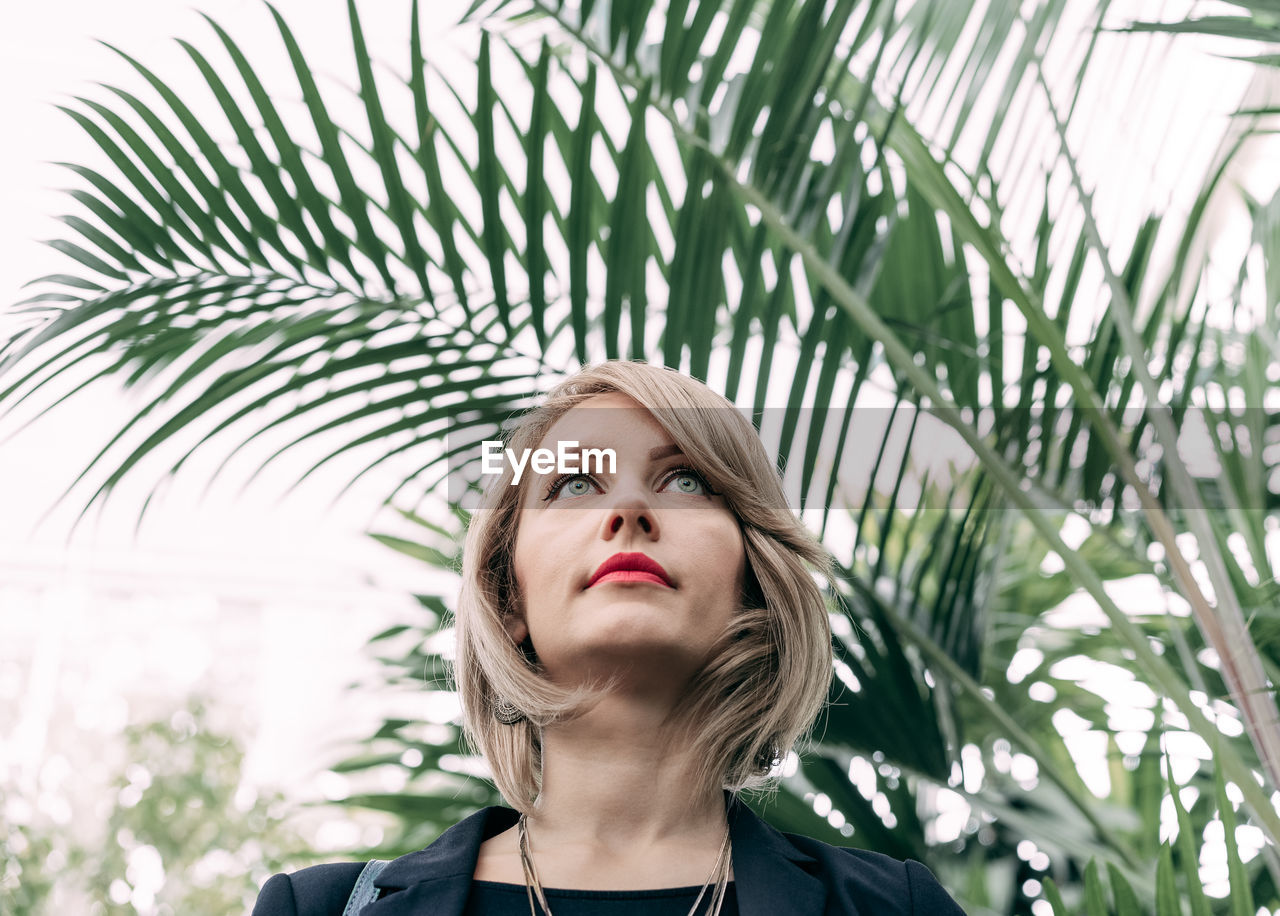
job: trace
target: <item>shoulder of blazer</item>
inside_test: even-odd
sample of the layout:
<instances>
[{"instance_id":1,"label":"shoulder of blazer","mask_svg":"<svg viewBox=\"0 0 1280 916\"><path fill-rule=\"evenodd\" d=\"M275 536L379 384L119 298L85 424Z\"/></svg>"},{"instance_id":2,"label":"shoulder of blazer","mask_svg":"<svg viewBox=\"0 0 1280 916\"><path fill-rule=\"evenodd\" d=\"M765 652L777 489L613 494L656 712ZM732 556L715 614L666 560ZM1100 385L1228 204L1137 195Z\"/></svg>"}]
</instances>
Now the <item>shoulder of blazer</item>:
<instances>
[{"instance_id":1,"label":"shoulder of blazer","mask_svg":"<svg viewBox=\"0 0 1280 916\"><path fill-rule=\"evenodd\" d=\"M365 863L360 862L315 865L290 874L276 874L263 885L251 916L341 916L342 910Z\"/></svg>"},{"instance_id":2,"label":"shoulder of blazer","mask_svg":"<svg viewBox=\"0 0 1280 916\"><path fill-rule=\"evenodd\" d=\"M816 860L832 902L855 908L857 912L864 912L918 916L963 916L963 912L926 866L914 860L903 861L881 853L862 849L836 846L802 835L784 833L787 841Z\"/></svg>"}]
</instances>

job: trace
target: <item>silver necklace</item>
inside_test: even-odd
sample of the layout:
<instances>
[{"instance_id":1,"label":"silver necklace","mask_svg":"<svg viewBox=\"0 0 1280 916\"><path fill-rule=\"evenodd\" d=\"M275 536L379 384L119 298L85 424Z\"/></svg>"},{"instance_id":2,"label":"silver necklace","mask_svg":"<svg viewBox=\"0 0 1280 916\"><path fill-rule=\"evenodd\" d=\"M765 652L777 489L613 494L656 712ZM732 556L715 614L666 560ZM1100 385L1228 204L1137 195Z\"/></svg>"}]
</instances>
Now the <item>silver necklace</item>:
<instances>
[{"instance_id":1,"label":"silver necklace","mask_svg":"<svg viewBox=\"0 0 1280 916\"><path fill-rule=\"evenodd\" d=\"M694 916L708 888L714 885L708 907L708 916L719 916L726 892L732 858L729 828L726 822L724 838L714 866L687 916ZM522 813L518 821L519 849L530 907L531 916L538 916L534 903L535 897L545 916L552 916L535 869L529 847L526 816Z\"/></svg>"}]
</instances>

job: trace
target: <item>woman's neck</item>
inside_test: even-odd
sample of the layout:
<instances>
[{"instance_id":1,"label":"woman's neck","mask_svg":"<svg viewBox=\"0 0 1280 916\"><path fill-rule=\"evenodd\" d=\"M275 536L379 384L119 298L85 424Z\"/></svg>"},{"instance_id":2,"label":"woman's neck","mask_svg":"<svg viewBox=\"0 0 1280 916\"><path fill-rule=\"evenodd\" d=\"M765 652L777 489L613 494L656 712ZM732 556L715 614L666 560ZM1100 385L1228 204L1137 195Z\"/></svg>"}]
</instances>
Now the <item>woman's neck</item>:
<instances>
[{"instance_id":1,"label":"woman's neck","mask_svg":"<svg viewBox=\"0 0 1280 916\"><path fill-rule=\"evenodd\" d=\"M588 712L569 722L546 728L543 735L543 773L541 793L526 822L531 856L542 887L599 890L632 890L703 885L714 873L726 838L726 811L720 786L698 783L697 767L687 740L680 740L665 721L673 702L640 702L634 694L610 693ZM482 843L474 877L519 885L525 882L516 826Z\"/></svg>"},{"instance_id":2,"label":"woman's neck","mask_svg":"<svg viewBox=\"0 0 1280 916\"><path fill-rule=\"evenodd\" d=\"M658 847L716 848L725 831L725 807L721 787L697 782L698 766L687 743L668 741L670 725L663 724L669 709L630 697L610 695L580 718L545 730L543 738L543 772L541 793L528 822L539 846L546 848L577 846L612 855L642 854Z\"/></svg>"}]
</instances>

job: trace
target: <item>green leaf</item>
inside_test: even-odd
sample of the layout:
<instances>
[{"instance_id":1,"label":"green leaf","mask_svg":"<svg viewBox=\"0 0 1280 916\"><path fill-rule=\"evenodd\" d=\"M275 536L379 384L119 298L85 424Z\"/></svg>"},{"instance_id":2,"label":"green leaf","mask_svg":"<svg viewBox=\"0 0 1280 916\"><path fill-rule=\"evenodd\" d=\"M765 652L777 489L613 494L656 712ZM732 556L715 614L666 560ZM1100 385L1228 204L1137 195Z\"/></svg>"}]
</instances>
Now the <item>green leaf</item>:
<instances>
[{"instance_id":1,"label":"green leaf","mask_svg":"<svg viewBox=\"0 0 1280 916\"><path fill-rule=\"evenodd\" d=\"M1248 874L1241 859L1236 830L1237 823L1233 806L1227 794L1225 780L1220 768L1214 766L1214 779L1216 798L1220 817L1223 825L1224 843L1226 848L1230 886L1229 898L1231 916L1255 916L1257 911L1253 901L1252 889Z\"/></svg>"},{"instance_id":2,"label":"green leaf","mask_svg":"<svg viewBox=\"0 0 1280 916\"><path fill-rule=\"evenodd\" d=\"M529 280L531 319L540 349L545 349L547 342L545 323L546 302L545 275L548 269L543 225L548 205L544 174L544 149L546 141L548 109L552 104L548 94L548 81L551 55L549 45L544 38L532 82L533 97L529 125L525 140L525 149L527 166L524 199L524 211L526 234L526 268Z\"/></svg>"},{"instance_id":3,"label":"green leaf","mask_svg":"<svg viewBox=\"0 0 1280 916\"><path fill-rule=\"evenodd\" d=\"M413 95L417 132L417 154L428 188L427 210L430 222L443 251L445 267L453 284L455 295L466 311L471 311L464 278L465 265L453 237L457 213L445 190L443 177L435 145L438 124L428 105L424 58L421 40L420 7L419 0L413 0L411 12L410 35L411 90Z\"/></svg>"},{"instance_id":4,"label":"green leaf","mask_svg":"<svg viewBox=\"0 0 1280 916\"><path fill-rule=\"evenodd\" d=\"M1108 916L1108 908L1105 891L1102 884L1096 861L1091 860L1086 867L1084 876L1085 900L1085 912L1090 916Z\"/></svg>"},{"instance_id":5,"label":"green leaf","mask_svg":"<svg viewBox=\"0 0 1280 916\"><path fill-rule=\"evenodd\" d=\"M370 261L390 294L395 294L396 286L388 265L390 250L374 230L369 218L369 198L356 183L341 142L339 131L331 119L312 72L293 34L275 7L267 3L284 43L307 108L321 145L324 163L330 171L338 189L342 212L353 224L359 249Z\"/></svg>"},{"instance_id":6,"label":"green leaf","mask_svg":"<svg viewBox=\"0 0 1280 916\"><path fill-rule=\"evenodd\" d=\"M426 256L417 235L408 203L408 194L402 182L390 128L384 114L370 58L354 0L348 0L348 12L356 61L360 82L360 91L372 137L374 154L382 176L389 203L389 211L398 229L403 246L405 260L416 276L423 296L429 301L433 299L430 281L426 271Z\"/></svg>"},{"instance_id":7,"label":"green leaf","mask_svg":"<svg viewBox=\"0 0 1280 916\"><path fill-rule=\"evenodd\" d=\"M1179 854L1179 864L1187 890L1187 897L1191 907L1192 916L1212 916L1210 907L1199 876L1199 859L1188 813L1182 803L1180 796L1180 788L1173 779L1171 764L1168 764L1168 781L1170 796L1175 810L1178 828L1177 847Z\"/></svg>"},{"instance_id":8,"label":"green leaf","mask_svg":"<svg viewBox=\"0 0 1280 916\"><path fill-rule=\"evenodd\" d=\"M304 243L317 263L325 266L331 253L347 271L348 281L361 289L362 279L351 258L349 241L336 227L331 217L329 201L320 193L302 159L302 149L287 129L268 91L261 82L255 70L228 33L209 17L205 16L231 57L260 114L280 158L280 162L292 183L298 201L320 230L326 249L322 252L303 223L300 209L290 204L285 207L292 229ZM276 187L288 201L291 197L279 181L271 180L269 187ZM269 173L274 167L259 159L260 166Z\"/></svg>"},{"instance_id":9,"label":"green leaf","mask_svg":"<svg viewBox=\"0 0 1280 916\"><path fill-rule=\"evenodd\" d=\"M106 46L120 56L142 75L161 96L195 143L200 154L213 169L222 188L224 200L215 207L227 225L234 225L238 220L230 206L232 202L248 218L248 228L251 234L262 240L300 275L303 267L296 254L287 247L280 235L277 221L266 214L245 185L237 168L233 166L201 122L170 87L168 83L160 78L134 58L108 43ZM139 187L146 196L146 189Z\"/></svg>"},{"instance_id":10,"label":"green leaf","mask_svg":"<svg viewBox=\"0 0 1280 916\"><path fill-rule=\"evenodd\" d=\"M1205 16L1178 22L1134 22L1119 31L1181 33L1189 33L1209 35L1241 40L1271 42L1280 41L1280 26L1257 22L1247 17L1225 16Z\"/></svg>"},{"instance_id":11,"label":"green leaf","mask_svg":"<svg viewBox=\"0 0 1280 916\"><path fill-rule=\"evenodd\" d=\"M510 332L510 305L507 294L504 258L506 251L499 204L499 180L500 164L497 157L493 118L494 96L489 34L486 30L482 35L477 67L478 79L476 110L474 115L478 146L477 185L481 200L483 217L483 249L489 264L495 299L503 325Z\"/></svg>"},{"instance_id":12,"label":"green leaf","mask_svg":"<svg viewBox=\"0 0 1280 916\"><path fill-rule=\"evenodd\" d=\"M1056 885L1051 878L1045 878L1043 882L1044 893L1052 908L1052 916L1071 916L1064 903L1060 893Z\"/></svg>"},{"instance_id":13,"label":"green leaf","mask_svg":"<svg viewBox=\"0 0 1280 916\"><path fill-rule=\"evenodd\" d=\"M454 558L433 547L390 535L373 534L372 537L379 542L402 554L442 569L455 570Z\"/></svg>"},{"instance_id":14,"label":"green leaf","mask_svg":"<svg viewBox=\"0 0 1280 916\"><path fill-rule=\"evenodd\" d=\"M1114 864L1108 863L1108 873L1115 902L1115 908L1116 916L1144 916L1144 910L1140 905L1137 897L1128 881L1120 870Z\"/></svg>"},{"instance_id":15,"label":"green leaf","mask_svg":"<svg viewBox=\"0 0 1280 916\"><path fill-rule=\"evenodd\" d=\"M650 181L647 165L648 151L645 122L649 88L647 83L637 94L631 105L629 135L620 157L618 183L609 220L610 234L606 250L606 282L603 315L605 354L607 359L620 359L621 320L624 304L630 307L631 358L641 358L644 354L646 308L645 271L648 254L648 228L646 190Z\"/></svg>"},{"instance_id":16,"label":"green leaf","mask_svg":"<svg viewBox=\"0 0 1280 916\"><path fill-rule=\"evenodd\" d=\"M1169 845L1162 845L1159 850L1156 877L1156 916L1184 916L1184 912L1180 903L1176 883L1175 872Z\"/></svg>"},{"instance_id":17,"label":"green leaf","mask_svg":"<svg viewBox=\"0 0 1280 916\"><path fill-rule=\"evenodd\" d=\"M593 63L589 68L582 95L569 169L571 193L566 241L569 255L569 290L571 315L576 359L584 365L588 360L587 340L588 324L587 302L588 296L588 261L592 235L592 207L594 202L590 193L595 184L591 161L592 142L597 130L597 118L595 114L597 69Z\"/></svg>"}]
</instances>

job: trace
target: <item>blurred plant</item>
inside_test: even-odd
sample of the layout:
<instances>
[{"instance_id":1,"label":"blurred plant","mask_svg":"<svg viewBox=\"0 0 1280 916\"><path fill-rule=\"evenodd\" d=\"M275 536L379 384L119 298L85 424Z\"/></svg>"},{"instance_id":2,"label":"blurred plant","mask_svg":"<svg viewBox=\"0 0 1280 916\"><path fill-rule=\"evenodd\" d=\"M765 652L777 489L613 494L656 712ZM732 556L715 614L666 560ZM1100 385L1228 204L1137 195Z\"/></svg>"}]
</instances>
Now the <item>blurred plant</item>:
<instances>
[{"instance_id":1,"label":"blurred plant","mask_svg":"<svg viewBox=\"0 0 1280 916\"><path fill-rule=\"evenodd\" d=\"M1048 673L1059 662L1082 657L1122 671L1129 661L1108 632L1054 624L1050 615L1077 589L1066 570L1044 573L1046 546L1008 555L985 574L955 572L956 554L984 555L969 539L997 538L986 526L1003 532L991 551L1001 557L1000 544L1029 540L1029 525L1012 512L947 515L919 508L912 517L874 517L882 571L845 572L830 598L840 676L806 753L783 771L782 792L746 799L778 829L924 861L960 893L970 914L1027 912L1051 875L1071 898L1082 893L1090 862L1102 855L1119 883L1154 901L1165 789L1155 725L1141 753L1121 753L1111 732L1112 700L1069 678ZM405 788L399 792L351 796L343 804L391 813L401 825L371 856L397 856L422 847L467 812L502 801L486 778L486 766L462 744L456 723L387 718L337 770L348 773L392 767L404 773ZM448 708L449 601L440 594L419 596L420 617L377 634L369 643L384 668L381 681L356 687L411 693L421 708ZM467 513L455 509L447 526L402 513L421 533L416 537L377 535L382 543L439 571L457 570ZM1054 717L1063 708L1109 738L1109 794L1097 799L1085 785ZM950 659L971 654L935 623L978 614L990 615L992 636L978 680ZM1104 531L1090 535L1077 550L1104 580L1125 579L1144 569ZM1240 864L1232 809L1216 818L1228 822L1233 885L1272 905L1280 901L1262 855ZM1214 818L1213 780L1222 781L1220 770L1198 770L1184 789L1198 799L1178 816L1183 837L1204 834ZM965 809L958 835L935 847L929 840L941 792ZM1007 671L1018 646L1035 645L1040 661L1013 684ZM1162 614L1134 618L1153 642L1168 638L1172 623ZM959 746L971 751L958 778L947 748Z\"/></svg>"},{"instance_id":2,"label":"blurred plant","mask_svg":"<svg viewBox=\"0 0 1280 916\"><path fill-rule=\"evenodd\" d=\"M1053 878L1044 879L1045 899L1051 903L1053 916L1133 916L1185 916L1184 902L1190 905L1191 916L1212 916L1215 912L1232 916L1257 916L1251 882L1241 858L1236 832L1237 817L1220 771L1215 772L1212 795L1207 796L1197 789L1176 784L1170 764L1168 772L1168 796L1176 821L1176 828L1169 840L1160 844L1155 877L1155 893L1145 897L1155 905L1144 905L1121 871L1112 865L1107 866L1107 882L1103 880L1098 864L1091 860L1085 868L1083 886L1074 888L1072 895L1077 905L1069 908ZM1194 839L1197 832L1183 799L1189 794L1193 799L1192 805L1205 809L1221 838L1226 860L1225 864L1225 881L1215 876L1212 881L1216 893L1226 883L1226 894L1216 894L1217 899L1208 897L1209 884L1201 864L1203 847ZM1160 766L1160 759L1153 754L1146 759L1156 767Z\"/></svg>"},{"instance_id":3,"label":"blurred plant","mask_svg":"<svg viewBox=\"0 0 1280 916\"><path fill-rule=\"evenodd\" d=\"M8 791L9 787L0 787L0 867L0 911L15 916L32 916L44 912L43 904L49 896L67 861L67 835L52 824L38 818L29 803Z\"/></svg>"},{"instance_id":4,"label":"blurred plant","mask_svg":"<svg viewBox=\"0 0 1280 916\"><path fill-rule=\"evenodd\" d=\"M108 916L165 913L190 914L229 914L249 911L263 880L274 872L297 866L304 844L288 822L292 809L278 793L262 794L242 783L243 750L235 739L210 729L206 703L197 697L171 715L126 727L120 738L125 765L108 783L108 794L93 812L80 812L73 826L54 823L14 796L3 811L23 810L18 823L0 823L4 881L0 910L8 916L40 916L73 912L92 912Z\"/></svg>"}]
</instances>

